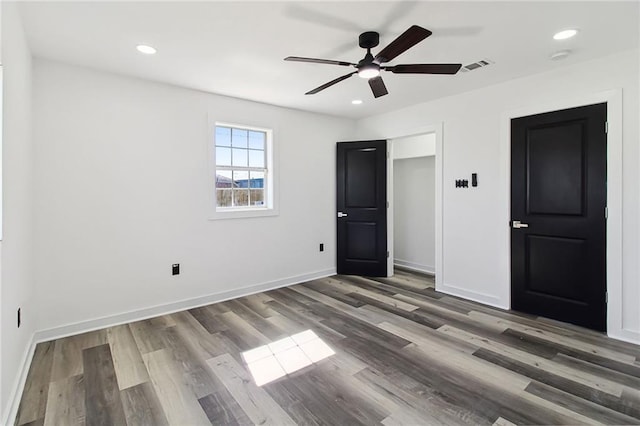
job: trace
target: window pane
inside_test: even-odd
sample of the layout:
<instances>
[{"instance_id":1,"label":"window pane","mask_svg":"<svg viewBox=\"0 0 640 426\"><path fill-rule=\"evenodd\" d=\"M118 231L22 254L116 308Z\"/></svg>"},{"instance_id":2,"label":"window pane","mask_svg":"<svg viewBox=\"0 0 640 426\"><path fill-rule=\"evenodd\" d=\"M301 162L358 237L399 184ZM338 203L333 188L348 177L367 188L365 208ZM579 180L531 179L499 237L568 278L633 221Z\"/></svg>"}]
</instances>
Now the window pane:
<instances>
[{"instance_id":1,"label":"window pane","mask_svg":"<svg viewBox=\"0 0 640 426\"><path fill-rule=\"evenodd\" d=\"M250 188L264 188L264 172L255 172L253 171L249 174L251 175L250 184Z\"/></svg>"},{"instance_id":2,"label":"window pane","mask_svg":"<svg viewBox=\"0 0 640 426\"><path fill-rule=\"evenodd\" d=\"M234 188L248 188L249 182L249 172L247 171L240 171L234 170L233 173Z\"/></svg>"},{"instance_id":3,"label":"window pane","mask_svg":"<svg viewBox=\"0 0 640 426\"><path fill-rule=\"evenodd\" d=\"M215 142L216 146L231 146L231 129L226 127L216 127L215 134Z\"/></svg>"},{"instance_id":4,"label":"window pane","mask_svg":"<svg viewBox=\"0 0 640 426\"><path fill-rule=\"evenodd\" d=\"M248 206L249 196L249 190L245 189L234 189L233 192L233 196L234 206L238 206L239 207L244 206Z\"/></svg>"},{"instance_id":5,"label":"window pane","mask_svg":"<svg viewBox=\"0 0 640 426\"><path fill-rule=\"evenodd\" d=\"M233 147L240 147L247 148L248 132L247 130L235 129L236 128L232 129L232 143Z\"/></svg>"},{"instance_id":6,"label":"window pane","mask_svg":"<svg viewBox=\"0 0 640 426\"><path fill-rule=\"evenodd\" d=\"M233 152L232 165L235 166L246 167L248 164L248 150L244 149L235 149L234 147Z\"/></svg>"},{"instance_id":7,"label":"window pane","mask_svg":"<svg viewBox=\"0 0 640 426\"><path fill-rule=\"evenodd\" d=\"M258 167L263 168L264 166L264 162L265 152L261 150L260 151L254 150L249 150L249 166L252 167Z\"/></svg>"},{"instance_id":8,"label":"window pane","mask_svg":"<svg viewBox=\"0 0 640 426\"><path fill-rule=\"evenodd\" d=\"M215 169L215 186L217 207L222 209L245 208L250 208L262 209L270 203L266 198L268 182L267 162L268 158L267 153L267 138L268 132L222 125L214 127Z\"/></svg>"},{"instance_id":9,"label":"window pane","mask_svg":"<svg viewBox=\"0 0 640 426\"><path fill-rule=\"evenodd\" d=\"M218 189L217 191L216 189L217 197L217 206L220 207L231 207L232 205L232 190L230 189Z\"/></svg>"},{"instance_id":10,"label":"window pane","mask_svg":"<svg viewBox=\"0 0 640 426\"><path fill-rule=\"evenodd\" d=\"M253 149L264 150L265 142L265 133L261 132L249 131L248 140L249 138L249 148Z\"/></svg>"},{"instance_id":11,"label":"window pane","mask_svg":"<svg viewBox=\"0 0 640 426\"><path fill-rule=\"evenodd\" d=\"M216 174L216 188L232 188L232 183L233 183L232 179L232 175L231 171L219 170Z\"/></svg>"},{"instance_id":12,"label":"window pane","mask_svg":"<svg viewBox=\"0 0 640 426\"><path fill-rule=\"evenodd\" d=\"M250 192L250 205L255 206L264 206L264 189L251 189Z\"/></svg>"},{"instance_id":13,"label":"window pane","mask_svg":"<svg viewBox=\"0 0 640 426\"><path fill-rule=\"evenodd\" d=\"M221 166L230 166L231 164L231 148L216 147L216 165Z\"/></svg>"}]
</instances>

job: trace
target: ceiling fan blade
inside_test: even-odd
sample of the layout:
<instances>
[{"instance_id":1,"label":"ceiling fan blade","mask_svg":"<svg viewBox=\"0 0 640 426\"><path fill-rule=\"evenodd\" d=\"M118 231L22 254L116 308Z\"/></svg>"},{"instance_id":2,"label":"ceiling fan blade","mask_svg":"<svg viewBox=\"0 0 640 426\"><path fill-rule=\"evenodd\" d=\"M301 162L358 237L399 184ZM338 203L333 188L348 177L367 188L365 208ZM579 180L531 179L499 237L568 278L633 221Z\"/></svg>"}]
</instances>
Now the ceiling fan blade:
<instances>
[{"instance_id":1,"label":"ceiling fan blade","mask_svg":"<svg viewBox=\"0 0 640 426\"><path fill-rule=\"evenodd\" d=\"M377 54L375 58L376 62L381 63L388 62L392 60L396 57L417 44L432 34L432 32L416 25L413 25Z\"/></svg>"},{"instance_id":2,"label":"ceiling fan blade","mask_svg":"<svg viewBox=\"0 0 640 426\"><path fill-rule=\"evenodd\" d=\"M386 87L381 77L379 75L378 77L370 78L368 81L373 93L374 97L377 98L388 94L387 88Z\"/></svg>"},{"instance_id":3,"label":"ceiling fan blade","mask_svg":"<svg viewBox=\"0 0 640 426\"><path fill-rule=\"evenodd\" d=\"M421 74L456 74L462 66L461 64L409 64L407 65L399 65L386 67L382 67L385 71L390 71L394 73Z\"/></svg>"},{"instance_id":4,"label":"ceiling fan blade","mask_svg":"<svg viewBox=\"0 0 640 426\"><path fill-rule=\"evenodd\" d=\"M283 59L286 61L293 61L300 62L315 63L335 65L346 66L355 66L356 64L348 62L335 60L331 60L312 58L290 56Z\"/></svg>"},{"instance_id":5,"label":"ceiling fan blade","mask_svg":"<svg viewBox=\"0 0 640 426\"><path fill-rule=\"evenodd\" d=\"M329 87L342 81L347 79L357 72L357 71L350 73L337 78L314 89L304 94L306 95L310 95L315 94Z\"/></svg>"}]
</instances>

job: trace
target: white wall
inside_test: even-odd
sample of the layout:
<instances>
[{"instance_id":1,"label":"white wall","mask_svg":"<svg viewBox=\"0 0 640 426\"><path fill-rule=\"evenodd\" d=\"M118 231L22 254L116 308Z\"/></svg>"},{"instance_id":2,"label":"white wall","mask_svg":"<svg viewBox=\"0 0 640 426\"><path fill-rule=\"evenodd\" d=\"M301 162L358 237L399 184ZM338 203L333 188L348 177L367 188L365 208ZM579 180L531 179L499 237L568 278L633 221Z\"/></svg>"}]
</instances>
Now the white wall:
<instances>
[{"instance_id":1,"label":"white wall","mask_svg":"<svg viewBox=\"0 0 640 426\"><path fill-rule=\"evenodd\" d=\"M640 236L639 181L640 160L638 122L639 111L638 78L638 51L634 50L524 78L365 119L358 121L358 138L375 139L414 134L426 125L444 122L443 157L444 192L443 197L443 280L446 291L502 307L509 307L509 229L503 213L509 209L508 193L504 190L508 174L503 172L509 154L501 150L501 128L504 115L511 111L526 107L556 103L566 99L579 98L602 91L621 88L623 92L623 142L622 187L623 193L622 220L624 227L622 246L623 255L622 292L619 303L608 307L621 315L621 325L614 330L608 329L611 335L640 343L640 255L638 241ZM473 171L478 173L479 187L466 191L455 190L454 179L469 178Z\"/></svg>"},{"instance_id":2,"label":"white wall","mask_svg":"<svg viewBox=\"0 0 640 426\"><path fill-rule=\"evenodd\" d=\"M31 55L25 39L16 3L2 2L3 119L2 139L3 209L3 238L1 254L0 296L2 332L1 336L0 389L0 422L8 416L9 406L34 330L36 310L33 305L32 248L32 185L33 163L31 131ZM18 307L22 307L23 321L21 328L17 329L16 314Z\"/></svg>"},{"instance_id":3,"label":"white wall","mask_svg":"<svg viewBox=\"0 0 640 426\"><path fill-rule=\"evenodd\" d=\"M48 329L219 293L229 294L240 289L265 283L301 280L313 274L329 274L335 271L335 141L354 139L354 121L276 107L143 81L38 59L34 61L35 167L35 231L38 238L36 252L40 329ZM210 187L207 156L211 137L207 119L272 128L279 176L279 216L231 220L208 220ZM170 273L172 263L181 263L181 274L173 278ZM319 253L318 243L325 243L325 252Z\"/></svg>"},{"instance_id":4,"label":"white wall","mask_svg":"<svg viewBox=\"0 0 640 426\"><path fill-rule=\"evenodd\" d=\"M435 274L435 155L394 160L393 169L394 251L394 261L396 265L408 267L430 273ZM395 156L397 140L393 140L394 147L393 151Z\"/></svg>"}]
</instances>

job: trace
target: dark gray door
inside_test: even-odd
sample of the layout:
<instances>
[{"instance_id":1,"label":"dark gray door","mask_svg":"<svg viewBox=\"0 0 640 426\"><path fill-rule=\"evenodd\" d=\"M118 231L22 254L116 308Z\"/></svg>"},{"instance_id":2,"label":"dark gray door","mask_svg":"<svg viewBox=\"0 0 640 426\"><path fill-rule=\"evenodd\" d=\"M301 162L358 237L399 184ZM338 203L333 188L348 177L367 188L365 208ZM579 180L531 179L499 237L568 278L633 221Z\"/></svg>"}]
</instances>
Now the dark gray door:
<instances>
[{"instance_id":1,"label":"dark gray door","mask_svg":"<svg viewBox=\"0 0 640 426\"><path fill-rule=\"evenodd\" d=\"M337 143L337 270L339 274L345 274L371 276L387 276L387 226L386 173L386 140L375 141L343 142Z\"/></svg>"},{"instance_id":2,"label":"dark gray door","mask_svg":"<svg viewBox=\"0 0 640 426\"><path fill-rule=\"evenodd\" d=\"M599 104L514 119L511 124L512 155L511 160L511 243L512 309L560 320L602 331L606 330L606 221L605 217L606 197L606 104Z\"/></svg>"}]
</instances>

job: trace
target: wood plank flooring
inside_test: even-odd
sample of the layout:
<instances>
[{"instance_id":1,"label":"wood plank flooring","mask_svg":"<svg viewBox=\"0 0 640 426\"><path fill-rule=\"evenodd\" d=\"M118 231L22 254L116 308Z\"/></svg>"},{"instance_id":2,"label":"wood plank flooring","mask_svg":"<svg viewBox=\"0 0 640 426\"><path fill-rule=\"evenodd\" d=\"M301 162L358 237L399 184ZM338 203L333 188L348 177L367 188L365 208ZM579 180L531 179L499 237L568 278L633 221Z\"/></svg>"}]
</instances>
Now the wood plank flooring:
<instances>
[{"instance_id":1,"label":"wood plank flooring","mask_svg":"<svg viewBox=\"0 0 640 426\"><path fill-rule=\"evenodd\" d=\"M432 278L399 270L392 279L336 276L160 317L39 344L36 349L15 425L285 425L292 424L315 425L380 424L389 425L448 424L640 424L640 347L610 339L598 333L557 322L491 308L435 292ZM310 363L318 353L307 353L303 368L258 387L241 353L311 329L336 354ZM274 356L286 371L293 370L278 354Z\"/></svg>"}]
</instances>

